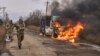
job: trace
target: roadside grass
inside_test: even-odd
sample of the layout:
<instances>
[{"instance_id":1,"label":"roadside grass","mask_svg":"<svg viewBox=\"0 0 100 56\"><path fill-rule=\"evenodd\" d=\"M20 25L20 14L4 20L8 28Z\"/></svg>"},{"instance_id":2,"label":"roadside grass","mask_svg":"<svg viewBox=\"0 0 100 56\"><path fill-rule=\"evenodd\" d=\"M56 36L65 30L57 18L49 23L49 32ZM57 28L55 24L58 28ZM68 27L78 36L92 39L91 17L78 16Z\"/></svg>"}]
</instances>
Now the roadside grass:
<instances>
[{"instance_id":1,"label":"roadside grass","mask_svg":"<svg viewBox=\"0 0 100 56\"><path fill-rule=\"evenodd\" d=\"M28 30L32 32L39 33L40 32L40 28L36 26L30 25L26 27L28 28Z\"/></svg>"},{"instance_id":2,"label":"roadside grass","mask_svg":"<svg viewBox=\"0 0 100 56\"><path fill-rule=\"evenodd\" d=\"M5 37L5 30L4 26L0 26L0 43L4 42L3 41L4 35Z\"/></svg>"},{"instance_id":3,"label":"roadside grass","mask_svg":"<svg viewBox=\"0 0 100 56\"><path fill-rule=\"evenodd\" d=\"M3 41L3 37L0 36L0 45Z\"/></svg>"},{"instance_id":4,"label":"roadside grass","mask_svg":"<svg viewBox=\"0 0 100 56\"><path fill-rule=\"evenodd\" d=\"M0 37L0 43L2 43L2 37Z\"/></svg>"}]
</instances>

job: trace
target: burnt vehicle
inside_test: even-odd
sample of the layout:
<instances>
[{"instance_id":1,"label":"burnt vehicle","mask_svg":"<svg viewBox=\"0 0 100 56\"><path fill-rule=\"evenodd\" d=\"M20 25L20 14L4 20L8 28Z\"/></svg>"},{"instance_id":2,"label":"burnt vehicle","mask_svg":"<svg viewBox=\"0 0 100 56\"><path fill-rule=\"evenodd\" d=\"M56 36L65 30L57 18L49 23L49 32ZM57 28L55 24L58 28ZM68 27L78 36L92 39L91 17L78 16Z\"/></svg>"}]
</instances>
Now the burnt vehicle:
<instances>
[{"instance_id":1,"label":"burnt vehicle","mask_svg":"<svg viewBox=\"0 0 100 56\"><path fill-rule=\"evenodd\" d=\"M45 16L47 17L42 17L40 20L40 32L45 35L51 35L53 32L53 27L52 26L53 20L55 20L59 17L57 16Z\"/></svg>"}]
</instances>

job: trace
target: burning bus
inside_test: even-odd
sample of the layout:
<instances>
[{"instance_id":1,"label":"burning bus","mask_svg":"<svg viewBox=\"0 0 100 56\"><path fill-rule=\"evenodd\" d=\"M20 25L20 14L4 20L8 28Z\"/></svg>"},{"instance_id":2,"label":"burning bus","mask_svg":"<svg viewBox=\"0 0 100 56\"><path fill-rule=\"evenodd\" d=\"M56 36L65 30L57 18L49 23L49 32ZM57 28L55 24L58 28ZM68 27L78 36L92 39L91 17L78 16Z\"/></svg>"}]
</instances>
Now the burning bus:
<instances>
[{"instance_id":1,"label":"burning bus","mask_svg":"<svg viewBox=\"0 0 100 56\"><path fill-rule=\"evenodd\" d=\"M78 37L81 30L84 29L84 24L80 21L73 21L69 18L61 18L58 16L55 16L51 17L51 19L47 21L46 19L45 21L44 25L45 24L44 29L43 33L44 31L45 35L49 35L52 37L50 38L55 38L59 40L68 41L72 43L72 44L76 42L75 41ZM49 23L48 27L46 24Z\"/></svg>"}]
</instances>

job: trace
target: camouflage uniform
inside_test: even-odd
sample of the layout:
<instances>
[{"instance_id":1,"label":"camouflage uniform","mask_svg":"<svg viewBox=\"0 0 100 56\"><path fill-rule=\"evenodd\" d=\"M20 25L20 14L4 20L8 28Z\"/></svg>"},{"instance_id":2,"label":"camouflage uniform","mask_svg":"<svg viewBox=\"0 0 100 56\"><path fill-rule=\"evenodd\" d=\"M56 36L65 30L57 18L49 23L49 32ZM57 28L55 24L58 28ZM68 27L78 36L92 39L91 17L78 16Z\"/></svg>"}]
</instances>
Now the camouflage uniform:
<instances>
[{"instance_id":1,"label":"camouflage uniform","mask_svg":"<svg viewBox=\"0 0 100 56\"><path fill-rule=\"evenodd\" d=\"M22 19L19 19L19 21L16 28L17 30L17 32L18 44L19 49L21 49L22 44L20 43L23 41L24 37L24 33L25 25Z\"/></svg>"},{"instance_id":2,"label":"camouflage uniform","mask_svg":"<svg viewBox=\"0 0 100 56\"><path fill-rule=\"evenodd\" d=\"M6 35L7 33L10 39L11 41L12 39L12 35L14 26L12 21L11 19L8 23L7 21L5 26L6 28Z\"/></svg>"}]
</instances>

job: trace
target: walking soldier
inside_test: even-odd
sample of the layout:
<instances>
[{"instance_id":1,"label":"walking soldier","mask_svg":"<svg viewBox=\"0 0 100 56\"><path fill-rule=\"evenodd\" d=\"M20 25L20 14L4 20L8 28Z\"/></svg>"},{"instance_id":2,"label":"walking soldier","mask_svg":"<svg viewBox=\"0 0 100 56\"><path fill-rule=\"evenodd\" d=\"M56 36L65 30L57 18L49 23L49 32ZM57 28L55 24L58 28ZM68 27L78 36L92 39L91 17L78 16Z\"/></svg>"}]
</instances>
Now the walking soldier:
<instances>
[{"instance_id":1,"label":"walking soldier","mask_svg":"<svg viewBox=\"0 0 100 56\"><path fill-rule=\"evenodd\" d=\"M21 42L23 41L24 37L24 33L25 25L23 20L22 19L22 18L19 19L16 29L17 27L17 32L18 44L19 49L21 49L22 43Z\"/></svg>"},{"instance_id":2,"label":"walking soldier","mask_svg":"<svg viewBox=\"0 0 100 56\"><path fill-rule=\"evenodd\" d=\"M6 28L7 40L8 41L12 41L12 37L13 31L14 26L12 20L11 20L7 22L6 23L5 28Z\"/></svg>"}]
</instances>

